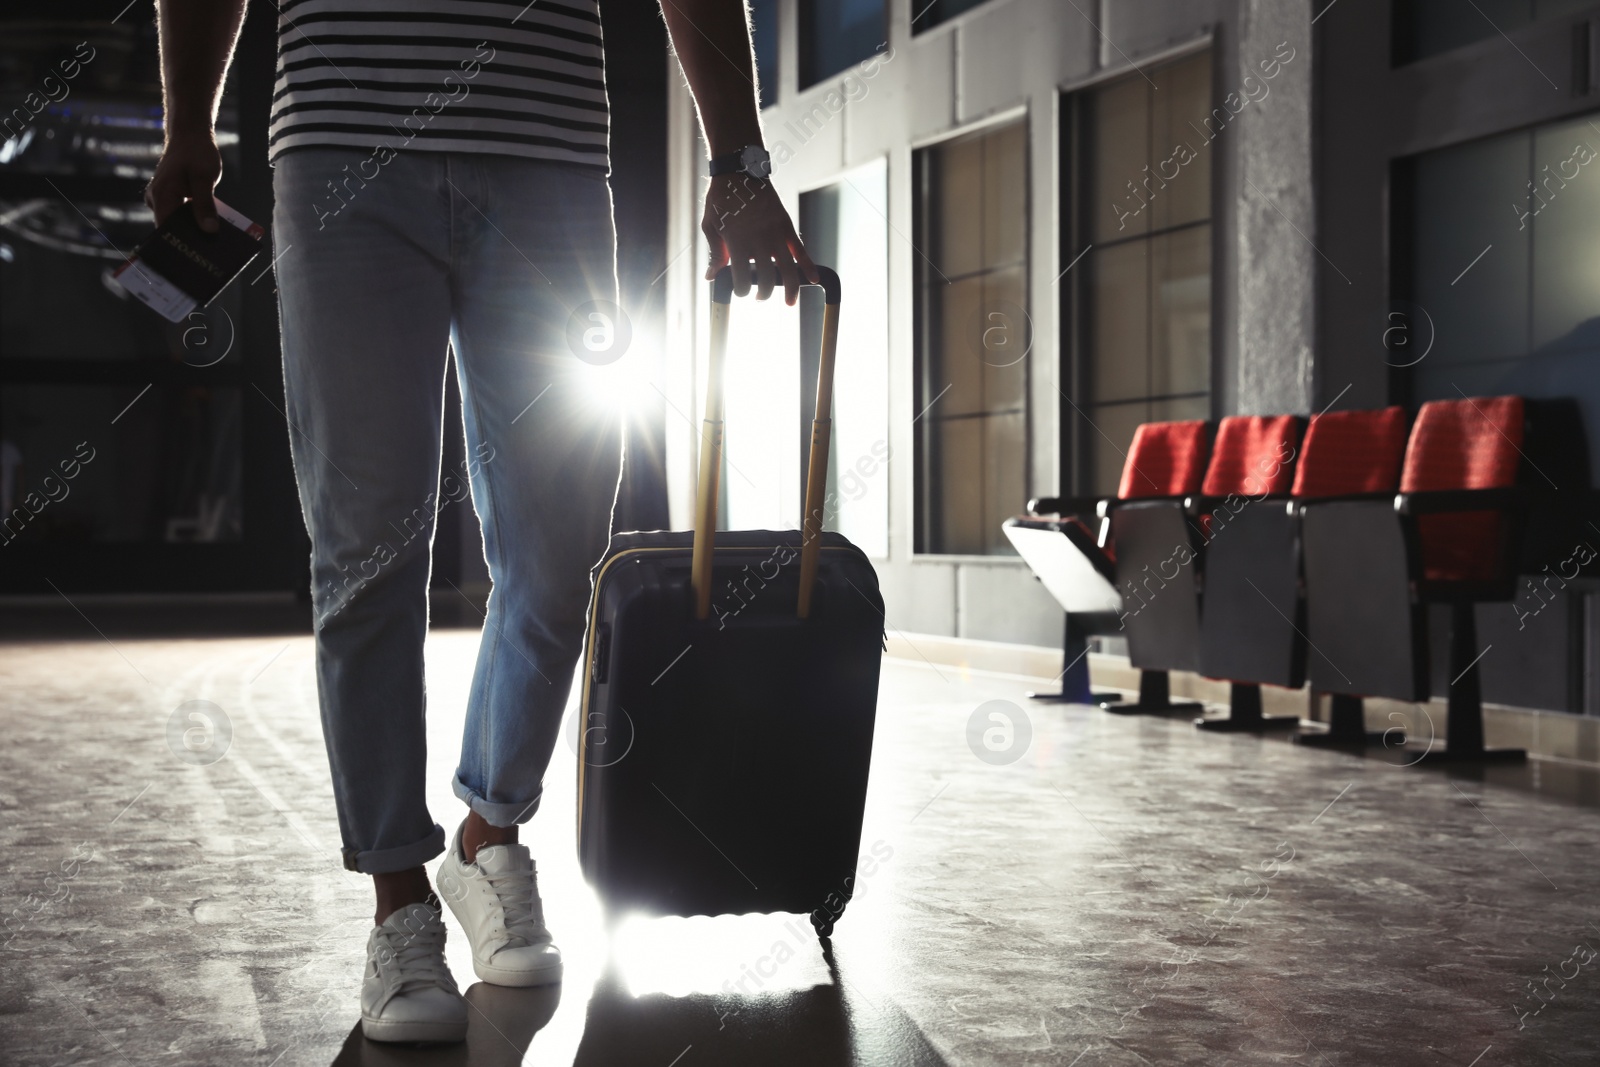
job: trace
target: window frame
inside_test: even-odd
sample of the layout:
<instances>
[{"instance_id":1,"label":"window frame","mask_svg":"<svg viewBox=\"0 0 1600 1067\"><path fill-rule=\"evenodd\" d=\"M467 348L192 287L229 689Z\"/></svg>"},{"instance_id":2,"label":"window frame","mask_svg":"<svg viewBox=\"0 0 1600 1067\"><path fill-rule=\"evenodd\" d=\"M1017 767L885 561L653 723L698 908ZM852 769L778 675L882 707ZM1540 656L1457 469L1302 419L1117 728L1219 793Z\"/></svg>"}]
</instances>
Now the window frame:
<instances>
[{"instance_id":1,"label":"window frame","mask_svg":"<svg viewBox=\"0 0 1600 1067\"><path fill-rule=\"evenodd\" d=\"M910 26L911 36L915 38L958 23L963 19L993 4L997 0L978 0L971 7L917 26L923 14L938 6L944 0L913 0Z\"/></svg>"},{"instance_id":2,"label":"window frame","mask_svg":"<svg viewBox=\"0 0 1600 1067\"><path fill-rule=\"evenodd\" d=\"M1505 25L1484 15L1489 32L1450 47L1423 53L1416 35L1416 0L1388 0L1389 64L1397 68L1457 55L1466 51L1491 47L1490 42L1503 47L1502 34L1511 39L1542 26L1551 26L1564 21L1580 21L1598 14L1592 10L1586 13L1582 9L1552 14L1540 14L1536 11L1528 21L1512 26ZM1595 58L1592 54L1600 48L1591 35L1588 47L1591 65ZM1592 21L1590 35L1594 33Z\"/></svg>"}]
</instances>

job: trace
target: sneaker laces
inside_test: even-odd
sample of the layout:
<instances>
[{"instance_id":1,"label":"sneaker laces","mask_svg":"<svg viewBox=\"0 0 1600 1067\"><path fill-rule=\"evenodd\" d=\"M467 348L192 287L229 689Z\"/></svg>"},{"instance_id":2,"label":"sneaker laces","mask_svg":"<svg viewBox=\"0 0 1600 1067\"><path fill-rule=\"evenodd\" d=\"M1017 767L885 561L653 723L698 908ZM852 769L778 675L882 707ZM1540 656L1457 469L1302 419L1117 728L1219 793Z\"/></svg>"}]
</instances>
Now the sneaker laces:
<instances>
[{"instance_id":1,"label":"sneaker laces","mask_svg":"<svg viewBox=\"0 0 1600 1067\"><path fill-rule=\"evenodd\" d=\"M550 936L544 922L541 899L537 889L537 872L531 861L528 869L515 869L499 872L484 872L483 876L495 894L503 911L506 946L532 945L550 941Z\"/></svg>"},{"instance_id":2,"label":"sneaker laces","mask_svg":"<svg viewBox=\"0 0 1600 1067\"><path fill-rule=\"evenodd\" d=\"M395 964L396 981L385 1000L421 989L436 987L457 995L459 991L445 961L443 952L446 930L442 922L432 921L415 930L380 927L378 952L389 951Z\"/></svg>"}]
</instances>

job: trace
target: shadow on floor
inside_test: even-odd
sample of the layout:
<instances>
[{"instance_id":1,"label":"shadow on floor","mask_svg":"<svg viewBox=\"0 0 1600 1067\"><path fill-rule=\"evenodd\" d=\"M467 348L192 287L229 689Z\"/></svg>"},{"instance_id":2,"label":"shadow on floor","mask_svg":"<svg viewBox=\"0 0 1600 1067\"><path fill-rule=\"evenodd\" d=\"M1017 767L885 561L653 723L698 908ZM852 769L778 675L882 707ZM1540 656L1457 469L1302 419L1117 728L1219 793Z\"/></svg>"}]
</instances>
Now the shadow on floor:
<instances>
[{"instance_id":1,"label":"shadow on floor","mask_svg":"<svg viewBox=\"0 0 1600 1067\"><path fill-rule=\"evenodd\" d=\"M563 992L560 985L521 989L496 986L478 982L464 993L469 1007L468 1037L464 1043L430 1046L391 1044L366 1041L358 1020L332 1064L336 1067L516 1067L521 1064L536 1033L552 1019Z\"/></svg>"},{"instance_id":2,"label":"shadow on floor","mask_svg":"<svg viewBox=\"0 0 1600 1067\"><path fill-rule=\"evenodd\" d=\"M755 1064L765 1067L869 1067L889 1063L911 1067L945 1067L945 1062L907 1015L883 995L869 1000L842 980L828 952L832 983L797 991L751 996L630 994L614 968L595 986L574 1067L620 1067L631 1063L656 1067L676 1063L692 1048L696 1067ZM550 1020L560 999L561 986L522 990L476 984L465 993L472 1010L465 1044L425 1047L376 1044L363 1039L357 1022L334 1061L334 1067L506 1067L521 1064L536 1033Z\"/></svg>"}]
</instances>

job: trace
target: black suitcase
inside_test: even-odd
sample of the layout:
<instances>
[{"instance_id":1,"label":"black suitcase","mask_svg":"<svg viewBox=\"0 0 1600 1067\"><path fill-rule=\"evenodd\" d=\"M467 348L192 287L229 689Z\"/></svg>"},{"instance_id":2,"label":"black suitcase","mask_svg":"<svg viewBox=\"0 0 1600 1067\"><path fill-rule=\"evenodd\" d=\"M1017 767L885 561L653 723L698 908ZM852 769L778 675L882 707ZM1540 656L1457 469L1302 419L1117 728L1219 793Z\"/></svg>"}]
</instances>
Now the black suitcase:
<instances>
[{"instance_id":1,"label":"black suitcase","mask_svg":"<svg viewBox=\"0 0 1600 1067\"><path fill-rule=\"evenodd\" d=\"M874 569L863 552L838 533L822 533L840 283L833 271L821 267L826 305L802 531L727 531L713 535L722 462L722 372L732 285L725 268L713 285L711 355L694 532L618 533L595 573L586 645L578 750L578 841L583 872L613 915L630 910L679 915L773 912L806 913L824 938L852 896L868 778L884 632L884 612Z\"/></svg>"}]
</instances>

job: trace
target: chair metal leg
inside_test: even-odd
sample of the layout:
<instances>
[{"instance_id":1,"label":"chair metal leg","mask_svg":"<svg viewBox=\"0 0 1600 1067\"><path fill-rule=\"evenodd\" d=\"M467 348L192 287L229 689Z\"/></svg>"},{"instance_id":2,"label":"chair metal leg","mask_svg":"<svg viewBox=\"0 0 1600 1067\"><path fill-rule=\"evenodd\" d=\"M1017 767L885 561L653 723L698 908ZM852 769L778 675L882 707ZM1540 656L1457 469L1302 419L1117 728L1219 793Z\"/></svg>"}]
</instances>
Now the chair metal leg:
<instances>
[{"instance_id":1,"label":"chair metal leg","mask_svg":"<svg viewBox=\"0 0 1600 1067\"><path fill-rule=\"evenodd\" d=\"M1110 713L1122 715L1145 714L1191 716L1204 710L1204 705L1196 702L1185 702L1173 703L1170 698L1169 672L1162 670L1141 670L1139 700L1135 703L1112 704L1108 702L1100 703L1101 708Z\"/></svg>"},{"instance_id":2,"label":"chair metal leg","mask_svg":"<svg viewBox=\"0 0 1600 1067\"><path fill-rule=\"evenodd\" d=\"M1300 720L1298 716L1265 716L1262 711L1260 686L1256 684L1232 682L1230 686L1230 712L1227 717L1215 719L1195 718L1195 725L1200 729L1223 732L1261 732L1272 729L1288 729L1297 726Z\"/></svg>"},{"instance_id":3,"label":"chair metal leg","mask_svg":"<svg viewBox=\"0 0 1600 1067\"><path fill-rule=\"evenodd\" d=\"M1087 655L1087 636L1075 622L1071 613L1065 613L1063 656L1064 669L1061 678L1061 690L1057 692L1030 692L1026 695L1031 699L1047 703L1098 704L1122 700L1120 694L1091 692Z\"/></svg>"},{"instance_id":4,"label":"chair metal leg","mask_svg":"<svg viewBox=\"0 0 1600 1067\"><path fill-rule=\"evenodd\" d=\"M1331 695L1329 730L1325 733L1296 735L1295 742L1304 745L1361 750L1371 746L1391 747L1404 744L1404 734L1393 731L1368 731L1365 727L1363 698L1336 693Z\"/></svg>"},{"instance_id":5,"label":"chair metal leg","mask_svg":"<svg viewBox=\"0 0 1600 1067\"><path fill-rule=\"evenodd\" d=\"M1447 695L1447 734L1445 748L1423 753L1416 762L1434 764L1523 762L1527 757L1524 749L1485 749L1480 682L1477 667L1482 653L1477 649L1474 604L1466 600L1452 603L1451 624L1450 669L1454 676Z\"/></svg>"}]
</instances>

